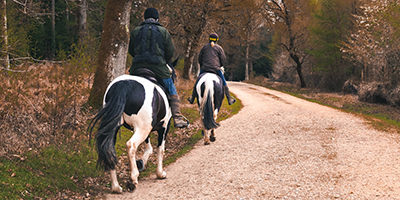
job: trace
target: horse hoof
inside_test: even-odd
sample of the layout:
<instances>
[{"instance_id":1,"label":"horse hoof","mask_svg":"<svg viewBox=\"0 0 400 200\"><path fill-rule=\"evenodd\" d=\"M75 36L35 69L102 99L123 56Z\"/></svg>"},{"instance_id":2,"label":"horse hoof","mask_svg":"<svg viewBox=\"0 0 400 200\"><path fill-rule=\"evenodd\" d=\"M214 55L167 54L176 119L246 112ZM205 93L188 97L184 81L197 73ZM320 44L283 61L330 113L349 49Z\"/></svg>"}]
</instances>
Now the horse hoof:
<instances>
[{"instance_id":1,"label":"horse hoof","mask_svg":"<svg viewBox=\"0 0 400 200\"><path fill-rule=\"evenodd\" d=\"M144 169L144 163L142 159L138 160L136 162L137 167L139 172L142 172Z\"/></svg>"},{"instance_id":2,"label":"horse hoof","mask_svg":"<svg viewBox=\"0 0 400 200\"><path fill-rule=\"evenodd\" d=\"M209 142L204 142L204 145L209 145L211 143Z\"/></svg>"},{"instance_id":3,"label":"horse hoof","mask_svg":"<svg viewBox=\"0 0 400 200\"><path fill-rule=\"evenodd\" d=\"M210 136L210 140L211 142L215 142L216 141L216 137Z\"/></svg>"},{"instance_id":4,"label":"horse hoof","mask_svg":"<svg viewBox=\"0 0 400 200\"><path fill-rule=\"evenodd\" d=\"M160 174L162 175L157 175L157 178L160 179L166 179L166 172L164 171Z\"/></svg>"},{"instance_id":5,"label":"horse hoof","mask_svg":"<svg viewBox=\"0 0 400 200\"><path fill-rule=\"evenodd\" d=\"M123 190L122 187L118 186L118 188L114 189L112 189L112 193L121 194L122 194Z\"/></svg>"},{"instance_id":6,"label":"horse hoof","mask_svg":"<svg viewBox=\"0 0 400 200\"><path fill-rule=\"evenodd\" d=\"M137 185L133 183L131 179L127 181L126 187L129 192L133 192L135 190L136 186Z\"/></svg>"}]
</instances>

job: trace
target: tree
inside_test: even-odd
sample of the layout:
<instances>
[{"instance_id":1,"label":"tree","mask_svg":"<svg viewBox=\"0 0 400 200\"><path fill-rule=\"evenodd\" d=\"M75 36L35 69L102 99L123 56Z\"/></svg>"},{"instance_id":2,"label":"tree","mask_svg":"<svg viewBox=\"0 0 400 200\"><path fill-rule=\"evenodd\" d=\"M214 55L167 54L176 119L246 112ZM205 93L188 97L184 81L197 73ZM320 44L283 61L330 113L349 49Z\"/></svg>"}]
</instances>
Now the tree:
<instances>
[{"instance_id":1,"label":"tree","mask_svg":"<svg viewBox=\"0 0 400 200\"><path fill-rule=\"evenodd\" d=\"M319 87L328 89L332 91L341 89L343 84L351 73L353 65L344 59L343 58L340 50L341 44L349 34L352 24L350 18L354 1L342 0L319 0L316 6L318 7L313 15L313 23L310 27L310 37L312 48L309 52L312 55L315 62L312 67L312 72L317 72L324 77L324 81L319 81Z\"/></svg>"},{"instance_id":2,"label":"tree","mask_svg":"<svg viewBox=\"0 0 400 200\"><path fill-rule=\"evenodd\" d=\"M81 44L88 35L87 18L87 13L88 7L87 0L80 0L79 9L79 16L78 20L79 34Z\"/></svg>"},{"instance_id":3,"label":"tree","mask_svg":"<svg viewBox=\"0 0 400 200\"><path fill-rule=\"evenodd\" d=\"M400 45L399 25L400 21L400 17L399 13L400 9L400 0L386 0L384 1L376 1L368 2L360 6L361 12L354 16L354 22L356 26L352 33L344 44L342 50L343 54L350 60L361 66L361 79L364 81L387 81L398 82L400 74Z\"/></svg>"},{"instance_id":4,"label":"tree","mask_svg":"<svg viewBox=\"0 0 400 200\"><path fill-rule=\"evenodd\" d=\"M276 29L280 29L282 31L277 31L274 33L284 33L280 38L280 43L283 48L287 51L294 64L293 66L296 70L300 80L300 85L302 88L306 87L306 83L303 76L302 70L303 64L307 56L306 50L306 46L308 43L308 27L310 23L310 14L307 0L268 0L264 2L265 17L271 22L272 26Z\"/></svg>"},{"instance_id":5,"label":"tree","mask_svg":"<svg viewBox=\"0 0 400 200\"><path fill-rule=\"evenodd\" d=\"M4 50L6 55L5 59L6 61L6 69L9 70L10 68L10 62L8 50L8 37L7 20L7 1L5 0L3 0L3 7L4 5L3 12L4 10L3 15L4 15L3 18L4 19L3 24L4 22L3 29L4 46Z\"/></svg>"},{"instance_id":6,"label":"tree","mask_svg":"<svg viewBox=\"0 0 400 200\"><path fill-rule=\"evenodd\" d=\"M245 59L245 80L249 80L249 76L252 71L251 46L255 41L259 38L256 31L260 29L263 25L265 20L262 17L261 12L260 5L259 1L255 0L243 1L233 0L229 2L229 7L225 10L224 15L226 25L235 31L231 31L230 37L232 38L229 42L235 45L240 45L244 44L243 48L244 52L243 52Z\"/></svg>"},{"instance_id":7,"label":"tree","mask_svg":"<svg viewBox=\"0 0 400 200\"><path fill-rule=\"evenodd\" d=\"M121 1L107 1L106 9L100 48L97 63L97 67L94 80L89 99L89 104L95 108L101 107L102 98L109 83L117 77L125 73L126 66L125 65L128 51L129 39L129 31L130 13L133 0L125 0Z\"/></svg>"},{"instance_id":8,"label":"tree","mask_svg":"<svg viewBox=\"0 0 400 200\"><path fill-rule=\"evenodd\" d=\"M184 66L183 71L182 78L186 79L190 79L189 73L191 68L193 65L194 56L199 49L199 45L205 29L210 23L213 14L219 10L221 5L220 1L212 0L185 0L183 1L165 1L164 5L168 10L165 11L165 14L169 17L169 21L172 22L167 24L168 29L175 38L179 38L182 42L184 47Z\"/></svg>"}]
</instances>

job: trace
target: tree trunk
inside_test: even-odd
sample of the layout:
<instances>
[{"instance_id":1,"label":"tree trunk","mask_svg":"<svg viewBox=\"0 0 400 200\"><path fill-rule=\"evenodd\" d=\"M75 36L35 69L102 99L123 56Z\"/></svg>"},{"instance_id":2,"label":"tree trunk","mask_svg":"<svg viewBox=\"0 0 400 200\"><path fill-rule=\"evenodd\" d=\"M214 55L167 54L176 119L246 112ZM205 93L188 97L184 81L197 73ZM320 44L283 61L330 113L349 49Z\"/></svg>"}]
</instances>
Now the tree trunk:
<instances>
[{"instance_id":1,"label":"tree trunk","mask_svg":"<svg viewBox=\"0 0 400 200\"><path fill-rule=\"evenodd\" d=\"M193 65L193 60L195 53L195 48L196 50L198 46L198 42L201 35L202 31L198 31L198 32L190 37L194 39L187 39L187 52L185 56L184 62L184 66L183 71L182 78L189 80L190 80L190 70Z\"/></svg>"},{"instance_id":2,"label":"tree trunk","mask_svg":"<svg viewBox=\"0 0 400 200\"><path fill-rule=\"evenodd\" d=\"M88 34L87 23L87 8L88 10L87 0L81 0L81 2L79 6L79 23L78 21L79 27L79 38L81 43L83 43Z\"/></svg>"},{"instance_id":3,"label":"tree trunk","mask_svg":"<svg viewBox=\"0 0 400 200\"><path fill-rule=\"evenodd\" d=\"M185 30L186 34L187 49L186 47L187 52L185 56L184 67L183 71L182 78L190 80L190 76L189 74L191 66L193 66L193 57L195 54L195 50L197 49L199 42L201 36L203 31L207 24L206 18L208 11L208 3L206 3L203 7L202 14L197 26L195 30L190 30L192 29Z\"/></svg>"},{"instance_id":4,"label":"tree trunk","mask_svg":"<svg viewBox=\"0 0 400 200\"><path fill-rule=\"evenodd\" d=\"M190 79L190 75L189 75L191 64L192 66L191 59L191 53L192 42L187 39L186 50L186 52L184 60L184 66L183 71L182 78L186 79Z\"/></svg>"},{"instance_id":5,"label":"tree trunk","mask_svg":"<svg viewBox=\"0 0 400 200\"><path fill-rule=\"evenodd\" d=\"M304 80L302 72L302 67L301 63L299 63L296 68L296 69L298 73L299 78L300 80L301 88L305 88L306 86L305 80Z\"/></svg>"},{"instance_id":6,"label":"tree trunk","mask_svg":"<svg viewBox=\"0 0 400 200\"><path fill-rule=\"evenodd\" d=\"M4 27L3 25L4 31L4 45L5 45L4 49L6 53L6 60L5 58L7 65L7 70L11 69L10 68L10 62L8 50L8 36L7 19L7 0L5 0L3 1L4 5Z\"/></svg>"},{"instance_id":7,"label":"tree trunk","mask_svg":"<svg viewBox=\"0 0 400 200\"><path fill-rule=\"evenodd\" d=\"M295 68L298 74L300 80L300 84L301 88L305 88L306 86L306 85L302 72L302 63L301 63L299 58L296 54L292 54L292 52L290 55L293 60L294 60L296 64Z\"/></svg>"},{"instance_id":8,"label":"tree trunk","mask_svg":"<svg viewBox=\"0 0 400 200\"><path fill-rule=\"evenodd\" d=\"M245 79L246 81L249 80L249 51L250 45L248 41L246 43L246 48L245 63Z\"/></svg>"},{"instance_id":9,"label":"tree trunk","mask_svg":"<svg viewBox=\"0 0 400 200\"><path fill-rule=\"evenodd\" d=\"M55 32L55 0L52 0L51 3L51 8L52 24L52 49L51 47L52 59L56 58L55 57L56 42L55 35L56 35Z\"/></svg>"},{"instance_id":10,"label":"tree trunk","mask_svg":"<svg viewBox=\"0 0 400 200\"><path fill-rule=\"evenodd\" d=\"M101 38L101 44L97 62L97 69L95 75L94 82L90 94L89 101L89 105L95 108L100 108L102 104L102 99L108 85L115 78L125 73L126 69L126 60L128 51L129 39L129 24L131 7L133 0L125 0L121 1L107 1L103 30Z\"/></svg>"}]
</instances>

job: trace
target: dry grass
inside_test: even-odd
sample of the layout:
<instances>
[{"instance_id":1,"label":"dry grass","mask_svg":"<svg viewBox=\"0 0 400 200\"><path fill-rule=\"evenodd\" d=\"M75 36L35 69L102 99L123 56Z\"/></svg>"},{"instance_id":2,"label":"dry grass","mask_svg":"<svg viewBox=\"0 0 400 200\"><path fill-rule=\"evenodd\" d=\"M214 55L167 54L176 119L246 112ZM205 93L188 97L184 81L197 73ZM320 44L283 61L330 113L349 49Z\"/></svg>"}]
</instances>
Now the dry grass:
<instances>
[{"instance_id":1,"label":"dry grass","mask_svg":"<svg viewBox=\"0 0 400 200\"><path fill-rule=\"evenodd\" d=\"M2 133L0 136L0 157L15 154L23 155L26 152L32 150L34 151L50 145L60 143L64 140L67 142L81 136L79 132L85 129L86 121L88 118L86 111L83 106L87 100L90 81L90 76L87 69L83 69L79 66L65 65L31 65L26 73L1 74L1 80L0 84L3 95L0 101L0 130Z\"/></svg>"}]
</instances>

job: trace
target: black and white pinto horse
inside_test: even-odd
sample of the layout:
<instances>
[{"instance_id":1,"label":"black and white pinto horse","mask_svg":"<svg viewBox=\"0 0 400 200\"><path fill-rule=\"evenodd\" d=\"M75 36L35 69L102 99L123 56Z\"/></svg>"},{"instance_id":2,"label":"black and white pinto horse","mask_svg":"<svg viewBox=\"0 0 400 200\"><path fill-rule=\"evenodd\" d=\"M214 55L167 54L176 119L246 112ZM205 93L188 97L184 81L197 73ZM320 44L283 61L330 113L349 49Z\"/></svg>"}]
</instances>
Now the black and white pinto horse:
<instances>
[{"instance_id":1,"label":"black and white pinto horse","mask_svg":"<svg viewBox=\"0 0 400 200\"><path fill-rule=\"evenodd\" d=\"M139 170L142 171L149 157L153 153L153 149L150 140L149 134L153 131L158 131L157 167L156 174L159 179L166 179L166 173L163 169L162 165L165 146L165 140L170 127L171 111L166 93L158 84L140 76L123 75L118 77L110 83L105 93L103 101L103 107L94 118L89 126L90 132L91 133L96 123L100 120L100 125L96 134L98 158L97 165L111 173L111 191L117 193L122 193L122 188L119 184L117 179L116 166L118 162L115 147L117 133L121 126L128 128L134 132L133 136L126 142L127 152L130 164L130 180L127 185L127 189L131 191L135 189L138 183ZM145 140L144 153L141 160L135 162L136 152L138 147Z\"/></svg>"},{"instance_id":2,"label":"black and white pinto horse","mask_svg":"<svg viewBox=\"0 0 400 200\"><path fill-rule=\"evenodd\" d=\"M216 140L215 133L215 129L219 127L219 125L216 121L218 113L222 104L224 97L224 92L222 79L214 73L206 72L201 74L200 74L195 84L193 91L194 97L198 99L197 104L198 102L199 111L201 118L203 129L204 144L207 145Z\"/></svg>"}]
</instances>

